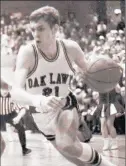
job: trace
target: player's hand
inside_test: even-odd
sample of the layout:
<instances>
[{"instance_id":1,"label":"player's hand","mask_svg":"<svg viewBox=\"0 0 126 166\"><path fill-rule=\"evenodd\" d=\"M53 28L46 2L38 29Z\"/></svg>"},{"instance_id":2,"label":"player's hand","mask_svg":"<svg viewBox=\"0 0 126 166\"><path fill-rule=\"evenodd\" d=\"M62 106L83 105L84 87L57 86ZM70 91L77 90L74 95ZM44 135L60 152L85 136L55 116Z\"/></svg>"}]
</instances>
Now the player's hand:
<instances>
[{"instance_id":1,"label":"player's hand","mask_svg":"<svg viewBox=\"0 0 126 166\"><path fill-rule=\"evenodd\" d=\"M48 96L48 97L40 95L41 96L37 96L34 102L34 106L38 108L38 110L41 109L44 111L42 112L48 112L49 110L52 111L50 110L55 110L63 108L66 103L66 99L61 97L52 96Z\"/></svg>"},{"instance_id":2,"label":"player's hand","mask_svg":"<svg viewBox=\"0 0 126 166\"><path fill-rule=\"evenodd\" d=\"M15 125L19 123L20 119L18 116L13 119L13 124L15 124Z\"/></svg>"},{"instance_id":3,"label":"player's hand","mask_svg":"<svg viewBox=\"0 0 126 166\"><path fill-rule=\"evenodd\" d=\"M52 96L48 96L50 97L46 97L45 102L46 105L52 108L52 109L63 108L63 106L64 106L66 101L65 100L64 98L60 97Z\"/></svg>"},{"instance_id":4,"label":"player's hand","mask_svg":"<svg viewBox=\"0 0 126 166\"><path fill-rule=\"evenodd\" d=\"M79 72L78 73L77 72L71 81L70 84L70 88L73 92L74 91L78 88L84 87L83 86L85 83L85 75L83 73Z\"/></svg>"},{"instance_id":5,"label":"player's hand","mask_svg":"<svg viewBox=\"0 0 126 166\"><path fill-rule=\"evenodd\" d=\"M85 75L84 74L86 73L82 72L78 72L80 73L76 73L75 76L76 80L79 82L80 81L84 81Z\"/></svg>"}]
</instances>

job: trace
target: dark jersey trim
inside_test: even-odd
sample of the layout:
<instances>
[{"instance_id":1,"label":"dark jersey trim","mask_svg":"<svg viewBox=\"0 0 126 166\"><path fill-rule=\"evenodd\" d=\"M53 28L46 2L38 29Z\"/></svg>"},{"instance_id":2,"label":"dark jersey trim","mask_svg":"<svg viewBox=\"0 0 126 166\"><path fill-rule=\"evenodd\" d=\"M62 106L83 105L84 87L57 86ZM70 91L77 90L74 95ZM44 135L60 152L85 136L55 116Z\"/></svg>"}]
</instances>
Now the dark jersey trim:
<instances>
[{"instance_id":1,"label":"dark jersey trim","mask_svg":"<svg viewBox=\"0 0 126 166\"><path fill-rule=\"evenodd\" d=\"M53 62L57 60L59 56L59 45L58 41L56 41L57 51L56 52L56 56L52 59L47 57L45 53L40 49L37 47L37 48L44 59L49 62Z\"/></svg>"},{"instance_id":2,"label":"dark jersey trim","mask_svg":"<svg viewBox=\"0 0 126 166\"><path fill-rule=\"evenodd\" d=\"M60 41L62 46L65 56L67 62L70 68L73 72L74 74L75 72L75 70L72 65L68 56L67 51L67 50L63 41L61 39Z\"/></svg>"},{"instance_id":3,"label":"dark jersey trim","mask_svg":"<svg viewBox=\"0 0 126 166\"><path fill-rule=\"evenodd\" d=\"M33 49L34 51L35 63L33 68L29 73L27 76L27 78L31 76L35 71L38 65L38 54L34 44L32 44Z\"/></svg>"}]
</instances>

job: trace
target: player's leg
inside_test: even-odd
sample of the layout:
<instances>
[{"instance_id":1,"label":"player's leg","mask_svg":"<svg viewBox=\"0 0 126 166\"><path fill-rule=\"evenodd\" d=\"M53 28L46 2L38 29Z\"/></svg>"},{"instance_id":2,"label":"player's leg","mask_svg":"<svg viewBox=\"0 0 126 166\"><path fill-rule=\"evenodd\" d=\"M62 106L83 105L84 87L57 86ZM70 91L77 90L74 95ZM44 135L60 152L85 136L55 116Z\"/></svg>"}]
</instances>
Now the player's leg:
<instances>
[{"instance_id":1,"label":"player's leg","mask_svg":"<svg viewBox=\"0 0 126 166\"><path fill-rule=\"evenodd\" d=\"M110 146L109 134L107 125L107 121L106 117L102 117L100 118L101 124L101 133L104 140L104 143L103 150L108 150Z\"/></svg>"},{"instance_id":2,"label":"player's leg","mask_svg":"<svg viewBox=\"0 0 126 166\"><path fill-rule=\"evenodd\" d=\"M110 137L111 135L111 149L117 149L118 147L117 139L117 135L116 130L114 126L115 114L111 115L110 115L107 120L107 124L109 131Z\"/></svg>"},{"instance_id":3,"label":"player's leg","mask_svg":"<svg viewBox=\"0 0 126 166\"><path fill-rule=\"evenodd\" d=\"M61 113L58 118L57 122L56 139L56 146L57 150L66 155L71 157L76 158L82 161L83 162L89 163L93 165L110 166L115 166L110 162L108 161L103 157L87 143L81 143L77 137L78 123L79 125L78 119L78 115L76 109L72 110L66 110L62 112Z\"/></svg>"},{"instance_id":4,"label":"player's leg","mask_svg":"<svg viewBox=\"0 0 126 166\"><path fill-rule=\"evenodd\" d=\"M109 131L110 135L112 138L116 138L117 135L116 130L114 126L115 114L114 115L110 115L107 119L107 124Z\"/></svg>"},{"instance_id":5,"label":"player's leg","mask_svg":"<svg viewBox=\"0 0 126 166\"><path fill-rule=\"evenodd\" d=\"M77 165L78 166L91 166L91 165L84 162L79 159L78 159L74 157L70 157L72 156L68 155L62 151L57 148L57 145L55 141L51 141L51 143L59 152L62 156L63 156L69 161Z\"/></svg>"},{"instance_id":6,"label":"player's leg","mask_svg":"<svg viewBox=\"0 0 126 166\"><path fill-rule=\"evenodd\" d=\"M20 121L18 124L14 124L12 120L13 120L13 118L17 116L17 113L15 112L13 112L13 114L9 122L9 123L17 129L19 140L22 148L22 152L24 156L25 155L31 152L31 150L26 147L26 138L25 129L21 120Z\"/></svg>"},{"instance_id":7,"label":"player's leg","mask_svg":"<svg viewBox=\"0 0 126 166\"><path fill-rule=\"evenodd\" d=\"M81 160L76 158L77 157L74 157L68 154L65 154L67 153L63 151L62 148L59 147L62 145L62 141L60 145L60 136L63 136L61 135L63 134L60 135L60 131L61 131L61 133L63 132L64 134L63 130L61 130L59 131L58 126L56 132L57 134L55 135L57 135L55 140L54 141L50 141L52 144L59 152L61 154L69 161L77 165L78 166L90 166L92 165L88 164ZM70 122L71 124L71 120L69 120L69 122L67 123L67 127L68 129L70 124L71 126ZM69 116L70 119L73 117ZM59 126L61 124L60 122ZM76 134L76 129L75 132ZM76 118L78 118L77 116ZM77 123L79 123L78 121Z\"/></svg>"},{"instance_id":8,"label":"player's leg","mask_svg":"<svg viewBox=\"0 0 126 166\"><path fill-rule=\"evenodd\" d=\"M0 131L0 157L3 153L6 145L1 133Z\"/></svg>"}]
</instances>

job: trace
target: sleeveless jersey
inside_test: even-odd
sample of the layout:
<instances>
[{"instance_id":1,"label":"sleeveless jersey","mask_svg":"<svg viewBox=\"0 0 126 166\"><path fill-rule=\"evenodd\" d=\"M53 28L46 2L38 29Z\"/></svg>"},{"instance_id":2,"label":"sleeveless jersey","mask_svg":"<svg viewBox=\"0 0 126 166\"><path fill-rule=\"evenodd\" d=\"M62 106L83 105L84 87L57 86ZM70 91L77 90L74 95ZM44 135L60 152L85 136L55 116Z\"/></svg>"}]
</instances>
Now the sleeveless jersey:
<instances>
[{"instance_id":1,"label":"sleeveless jersey","mask_svg":"<svg viewBox=\"0 0 126 166\"><path fill-rule=\"evenodd\" d=\"M31 93L36 94L41 94L46 96L50 96L51 95L65 97L68 93L68 89L71 78L72 79L74 72L74 68L73 70L72 65L68 57L66 48L63 42L59 40L57 40L57 53L55 59L51 60L46 57L43 52L38 51L38 50L35 44L33 46L35 58L35 64L33 70L30 72L28 77L26 81L26 90Z\"/></svg>"},{"instance_id":2,"label":"sleeveless jersey","mask_svg":"<svg viewBox=\"0 0 126 166\"><path fill-rule=\"evenodd\" d=\"M66 48L63 42L59 40L57 40L57 53L55 59L52 60L48 59L42 51L40 52L35 44L32 45L34 50L35 60L35 64L33 69L29 74L26 81L26 91L27 91L33 94L41 94L46 96L55 95L53 96L65 97L67 96L69 92L68 88L71 80L73 76L74 72L72 65L68 57ZM59 116L59 111L63 111L57 107L57 111L53 110L49 110L47 109L50 109L48 107L43 109L42 111L41 108L35 110L39 113L32 114L38 127L41 131L47 135L55 135L56 127L56 121L58 114ZM47 110L49 111L45 112L44 110Z\"/></svg>"}]
</instances>

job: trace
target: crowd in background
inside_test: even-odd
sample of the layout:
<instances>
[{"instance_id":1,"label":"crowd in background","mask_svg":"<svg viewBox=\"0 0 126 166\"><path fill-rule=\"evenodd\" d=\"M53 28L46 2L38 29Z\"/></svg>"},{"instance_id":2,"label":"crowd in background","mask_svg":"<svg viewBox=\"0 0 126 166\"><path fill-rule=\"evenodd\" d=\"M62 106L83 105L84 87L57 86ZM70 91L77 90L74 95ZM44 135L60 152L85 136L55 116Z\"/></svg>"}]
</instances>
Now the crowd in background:
<instances>
[{"instance_id":1,"label":"crowd in background","mask_svg":"<svg viewBox=\"0 0 126 166\"><path fill-rule=\"evenodd\" d=\"M124 72L119 83L120 88L117 94L120 98L120 103L123 103L122 105L125 109L125 103L124 105L125 97L125 26L124 22L120 19L121 17L121 13L120 9L116 9L114 15L118 18L116 22L110 19L109 21L102 20L98 20L97 15L92 17L92 21L87 25L83 28L81 27L79 22L78 22L74 13L69 13L67 20L62 19L60 28L58 34L57 32L57 37L71 39L77 42L81 47L87 59L96 54L98 54L111 57L117 63L121 66ZM5 49L5 51L8 51L8 55L12 51L15 58L21 45L24 45L33 40L30 30L28 17L26 16L20 18L17 17L15 18L11 16L1 16L1 33L2 39L1 44L5 45L5 37L9 42L9 47L7 43L6 48L8 47L11 49ZM93 111L97 105L97 93L93 91L86 85L84 85L83 91L77 90L76 94L81 96L80 104L80 108L81 112L88 124L93 133L100 133L100 124L99 117L91 118L93 114ZM125 127L124 127L117 125L115 120L115 125L119 134L123 134L125 131ZM124 114L125 113L120 113L122 114L117 114L117 121L121 120L124 124L123 126L125 126Z\"/></svg>"}]
</instances>

